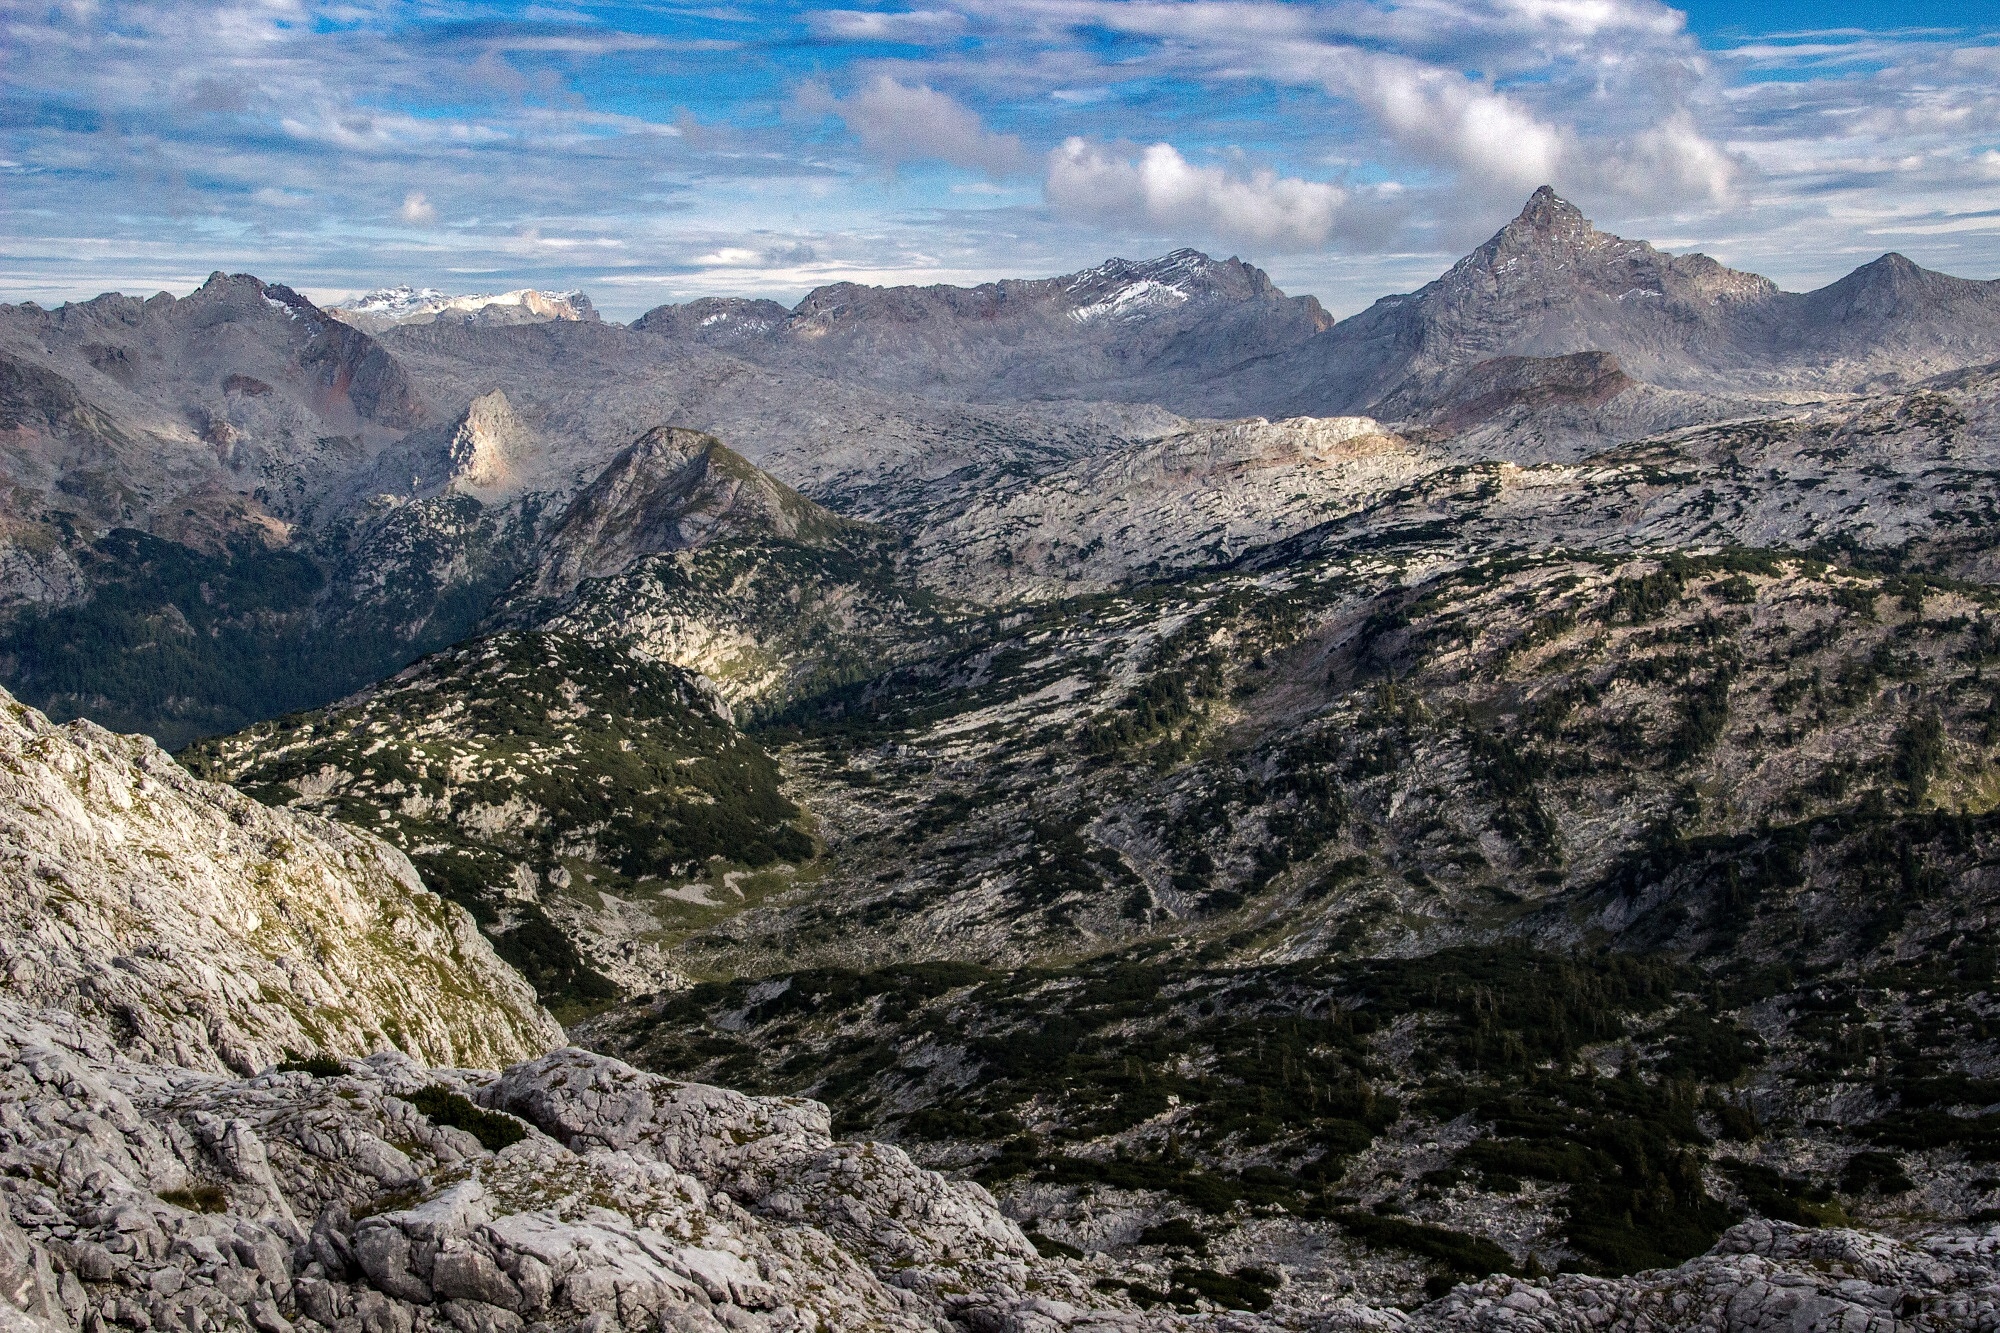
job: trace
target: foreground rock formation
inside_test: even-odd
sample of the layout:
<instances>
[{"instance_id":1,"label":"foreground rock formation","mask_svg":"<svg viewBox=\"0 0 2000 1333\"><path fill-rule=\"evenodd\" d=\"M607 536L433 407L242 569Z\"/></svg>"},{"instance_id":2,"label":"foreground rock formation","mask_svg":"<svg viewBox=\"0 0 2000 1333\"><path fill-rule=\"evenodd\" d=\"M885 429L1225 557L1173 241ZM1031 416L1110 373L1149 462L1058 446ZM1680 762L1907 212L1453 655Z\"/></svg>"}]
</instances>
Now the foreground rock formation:
<instances>
[{"instance_id":1,"label":"foreground rock formation","mask_svg":"<svg viewBox=\"0 0 2000 1333\"><path fill-rule=\"evenodd\" d=\"M318 817L268 809L231 788L195 780L147 738L115 735L84 721L59 727L0 691L0 963L9 997L70 1010L133 1057L209 1072L256 1073L291 1050L362 1054L391 1046L436 1063L499 1063L541 1052L562 1038L521 977L497 959L466 913L426 890L406 857L378 839Z\"/></svg>"},{"instance_id":2,"label":"foreground rock formation","mask_svg":"<svg viewBox=\"0 0 2000 1333\"><path fill-rule=\"evenodd\" d=\"M469 1333L542 1329L931 1329L948 1312L1008 1307L1045 1288L1088 1303L1088 1289L1045 1264L977 1186L951 1185L890 1147L833 1143L822 1107L675 1084L572 1049L496 1074L424 1070L399 1054L241 1080L129 1062L62 1013L5 1012L7 1181L14 1265L6 1295L40 1327L332 1329L393 1333L453 1326ZM475 1108L466 1095L531 1116L534 1123Z\"/></svg>"},{"instance_id":3,"label":"foreground rock formation","mask_svg":"<svg viewBox=\"0 0 2000 1333\"><path fill-rule=\"evenodd\" d=\"M1329 1283L1287 1284L1266 1313L1141 1311L1069 1260L1044 1259L983 1191L918 1168L897 1148L832 1140L821 1105L673 1082L572 1048L496 1073L423 1069L396 1053L243 1079L128 1061L70 1015L0 1002L0 1327L21 1333L234 1329L264 1333L480 1333L862 1329L1045 1332L1068 1329L1988 1329L2000 1327L2000 1227L1950 1230L1912 1243L1754 1221L1730 1231L1713 1253L1674 1270L1616 1280L1499 1278L1463 1286L1414 1312L1367 1305Z\"/></svg>"}]
</instances>

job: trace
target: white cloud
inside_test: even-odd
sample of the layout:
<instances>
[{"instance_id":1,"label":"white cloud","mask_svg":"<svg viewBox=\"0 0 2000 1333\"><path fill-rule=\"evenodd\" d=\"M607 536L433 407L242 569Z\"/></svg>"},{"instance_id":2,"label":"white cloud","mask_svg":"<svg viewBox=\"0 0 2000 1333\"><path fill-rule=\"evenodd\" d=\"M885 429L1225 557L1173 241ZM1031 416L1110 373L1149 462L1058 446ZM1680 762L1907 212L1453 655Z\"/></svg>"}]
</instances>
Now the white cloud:
<instances>
[{"instance_id":1,"label":"white cloud","mask_svg":"<svg viewBox=\"0 0 2000 1333\"><path fill-rule=\"evenodd\" d=\"M428 226L436 221L437 215L435 208L422 191L411 191L406 194L399 211L399 217L406 223L418 226Z\"/></svg>"},{"instance_id":2,"label":"white cloud","mask_svg":"<svg viewBox=\"0 0 2000 1333\"><path fill-rule=\"evenodd\" d=\"M1566 148L1565 133L1513 99L1455 71L1403 57L1352 50L1333 61L1323 80L1330 91L1351 95L1372 112L1389 136L1418 159L1451 165L1488 183L1527 190L1556 178Z\"/></svg>"},{"instance_id":3,"label":"white cloud","mask_svg":"<svg viewBox=\"0 0 2000 1333\"><path fill-rule=\"evenodd\" d=\"M1741 164L1700 132L1691 115L1683 109L1637 135L1629 145L1621 145L1622 151L1603 161L1603 177L1611 187L1634 199L1722 203L1730 198ZM1579 165L1587 174L1588 163Z\"/></svg>"},{"instance_id":4,"label":"white cloud","mask_svg":"<svg viewBox=\"0 0 2000 1333\"><path fill-rule=\"evenodd\" d=\"M814 27L826 35L848 40L921 43L956 34L965 27L965 19L960 13L946 10L919 10L900 12L882 12L831 10L810 16Z\"/></svg>"},{"instance_id":5,"label":"white cloud","mask_svg":"<svg viewBox=\"0 0 2000 1333\"><path fill-rule=\"evenodd\" d=\"M1116 65L1122 78L1320 89L1357 114L1335 118L1326 147L1344 159L1428 176L1445 214L1474 201L1493 206L1547 182L1645 201L1697 206L1726 197L1742 166L1719 145L1707 122L1725 115L1707 56L1686 30L1684 14L1659 0L1358 0L1324 4L1220 0L1125 4L1099 0L974 0L994 23L1008 6L1023 7L1049 27L1092 25L1152 40ZM1296 141L1314 132L1304 116L1287 118L1286 134ZM1063 67L1064 86L1077 87L1075 68Z\"/></svg>"},{"instance_id":6,"label":"white cloud","mask_svg":"<svg viewBox=\"0 0 2000 1333\"><path fill-rule=\"evenodd\" d=\"M1071 137L1048 157L1044 188L1047 201L1068 213L1110 221L1142 221L1180 232L1201 234L1277 250L1304 250L1322 246L1334 232L1348 192L1332 184L1285 177L1261 168L1245 173L1190 163L1172 145L1160 142L1143 149L1135 159L1080 137Z\"/></svg>"},{"instance_id":7,"label":"white cloud","mask_svg":"<svg viewBox=\"0 0 2000 1333\"><path fill-rule=\"evenodd\" d=\"M1021 171L1027 160L1017 136L991 133L977 114L949 95L925 85L909 85L882 74L846 99L835 99L820 85L805 85L800 91L798 101L805 110L829 112L840 117L872 158L890 167L932 159L1000 178Z\"/></svg>"},{"instance_id":8,"label":"white cloud","mask_svg":"<svg viewBox=\"0 0 2000 1333\"><path fill-rule=\"evenodd\" d=\"M1628 3L1623 0L1502 0L1495 8L1501 20L1516 19L1533 28L1562 28L1587 37L1609 32L1639 32L1661 37L1677 36L1684 28L1685 16L1679 11L1651 0Z\"/></svg>"}]
</instances>

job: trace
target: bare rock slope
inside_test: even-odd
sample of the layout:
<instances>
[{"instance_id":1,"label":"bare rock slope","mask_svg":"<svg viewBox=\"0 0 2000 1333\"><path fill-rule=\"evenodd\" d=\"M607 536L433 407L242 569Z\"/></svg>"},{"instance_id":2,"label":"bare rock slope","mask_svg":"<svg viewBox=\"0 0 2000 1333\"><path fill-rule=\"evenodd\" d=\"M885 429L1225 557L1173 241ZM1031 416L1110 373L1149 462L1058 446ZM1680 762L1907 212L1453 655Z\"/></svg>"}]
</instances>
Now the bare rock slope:
<instances>
[{"instance_id":1,"label":"bare rock slope","mask_svg":"<svg viewBox=\"0 0 2000 1333\"><path fill-rule=\"evenodd\" d=\"M496 958L465 913L427 892L404 855L367 834L316 817L267 808L230 788L195 780L144 737L121 737L83 721L59 727L0 692L0 940L9 997L67 1009L136 1057L207 1071L262 1069L288 1049L362 1055L388 1045L435 1063L498 1063L541 1052L563 1038L524 981Z\"/></svg>"},{"instance_id":2,"label":"bare rock slope","mask_svg":"<svg viewBox=\"0 0 2000 1333\"><path fill-rule=\"evenodd\" d=\"M1130 580L1225 564L1251 548L1282 539L1363 507L1441 465L1439 461L1365 417L1271 421L1260 419L1207 424L1072 464L1010 494L975 504L922 530L911 553L926 580L941 589L987 601L1104 591Z\"/></svg>"}]
</instances>

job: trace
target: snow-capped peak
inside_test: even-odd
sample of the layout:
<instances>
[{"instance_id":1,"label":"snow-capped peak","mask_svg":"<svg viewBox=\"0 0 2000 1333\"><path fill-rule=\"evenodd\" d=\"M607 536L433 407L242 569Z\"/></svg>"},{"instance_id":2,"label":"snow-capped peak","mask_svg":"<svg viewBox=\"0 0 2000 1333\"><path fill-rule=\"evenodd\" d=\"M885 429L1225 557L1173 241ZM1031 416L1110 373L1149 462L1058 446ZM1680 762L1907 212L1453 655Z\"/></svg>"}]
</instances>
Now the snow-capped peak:
<instances>
[{"instance_id":1,"label":"snow-capped peak","mask_svg":"<svg viewBox=\"0 0 2000 1333\"><path fill-rule=\"evenodd\" d=\"M598 317L588 298L579 289L552 293L529 288L495 294L450 295L439 289L400 285L377 289L331 309L330 313L347 323L372 333L400 324L429 323L443 316L458 315L488 323L521 323L557 320L595 321Z\"/></svg>"}]
</instances>

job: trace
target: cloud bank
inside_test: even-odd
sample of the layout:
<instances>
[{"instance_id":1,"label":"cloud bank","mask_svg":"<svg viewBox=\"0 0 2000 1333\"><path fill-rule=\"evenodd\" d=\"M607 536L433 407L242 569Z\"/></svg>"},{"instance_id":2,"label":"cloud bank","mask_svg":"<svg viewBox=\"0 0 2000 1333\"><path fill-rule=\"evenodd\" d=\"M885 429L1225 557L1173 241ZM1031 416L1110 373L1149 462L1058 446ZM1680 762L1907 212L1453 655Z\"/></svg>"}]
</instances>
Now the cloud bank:
<instances>
[{"instance_id":1,"label":"cloud bank","mask_svg":"<svg viewBox=\"0 0 2000 1333\"><path fill-rule=\"evenodd\" d=\"M1744 34L1692 33L1682 13L1656 0L930 0L898 5L675 7L598 0L562 7L492 0L428 7L375 0L95 0L83 5L0 4L7 77L0 99L0 296L51 301L117 288L187 288L215 267L254 270L329 296L400 280L447 287L588 286L614 316L717 288L789 296L819 281L959 281L1054 272L1191 243L1241 253L1341 310L1419 283L1507 218L1533 186L1551 182L1607 225L1810 286L1893 247L1946 271L2000 276L2000 21L1930 29Z\"/></svg>"}]
</instances>

